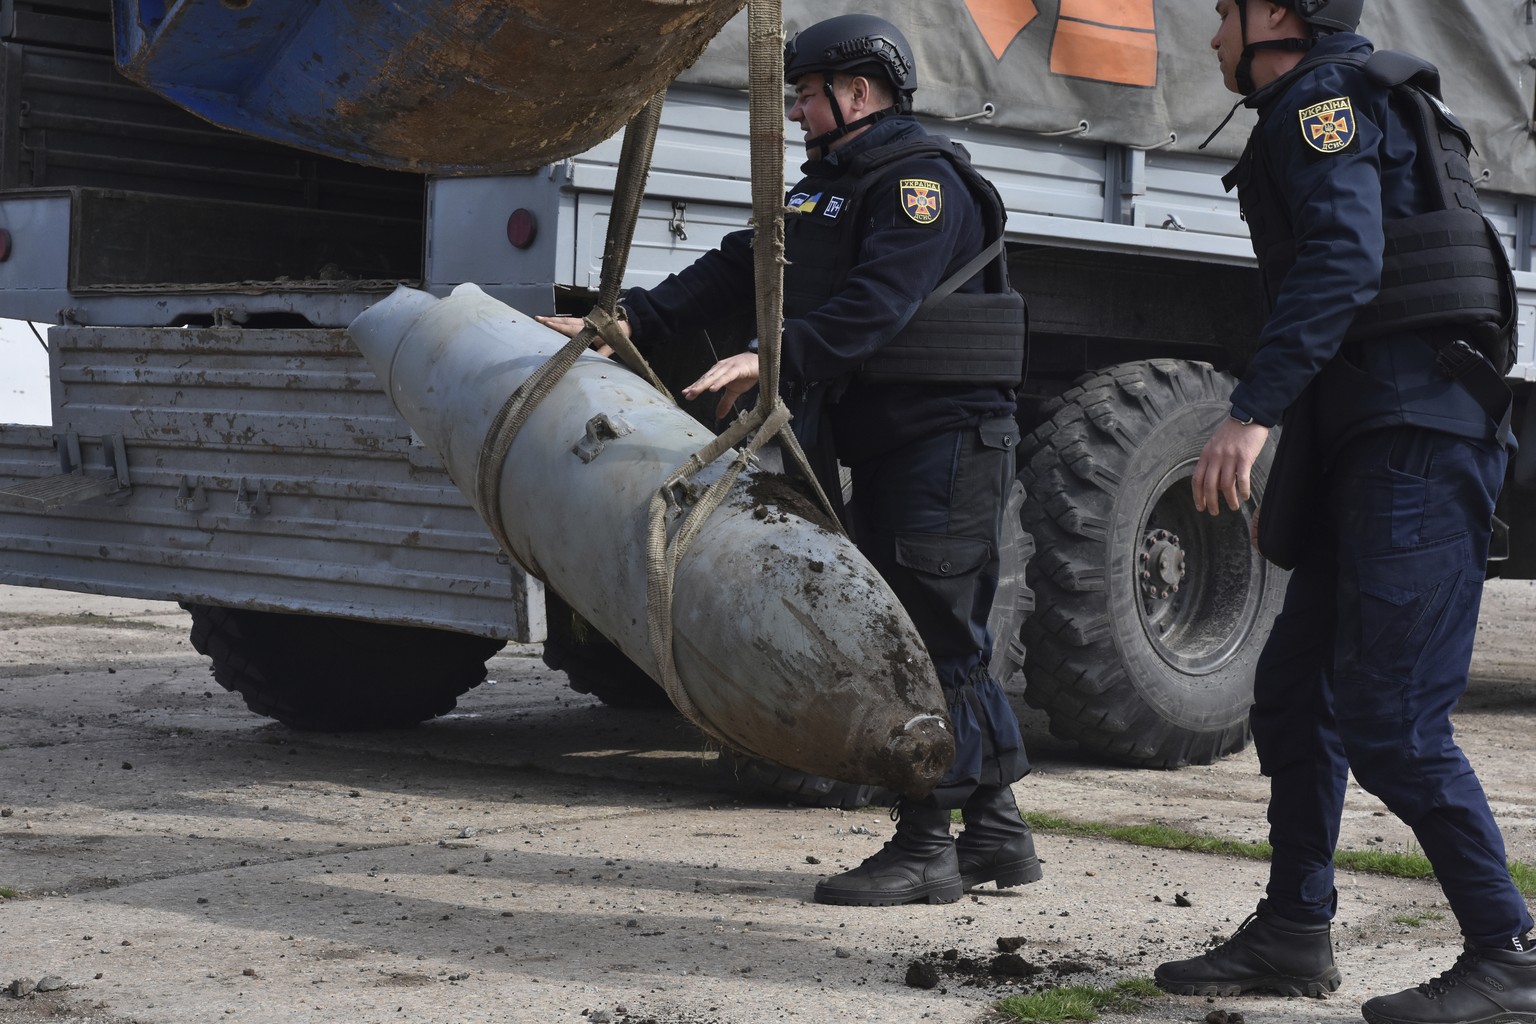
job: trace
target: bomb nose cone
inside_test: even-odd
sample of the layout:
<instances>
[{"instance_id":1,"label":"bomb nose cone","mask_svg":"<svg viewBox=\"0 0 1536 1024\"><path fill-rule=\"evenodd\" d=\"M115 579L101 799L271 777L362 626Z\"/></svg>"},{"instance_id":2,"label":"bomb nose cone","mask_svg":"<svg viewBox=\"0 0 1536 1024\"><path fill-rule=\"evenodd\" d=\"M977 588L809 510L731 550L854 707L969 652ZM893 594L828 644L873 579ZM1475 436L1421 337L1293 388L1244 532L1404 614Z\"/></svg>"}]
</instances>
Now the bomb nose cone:
<instances>
[{"instance_id":1,"label":"bomb nose cone","mask_svg":"<svg viewBox=\"0 0 1536 1024\"><path fill-rule=\"evenodd\" d=\"M890 741L882 755L885 762L881 774L892 780L892 787L905 797L918 798L926 796L937 786L952 763L955 752L954 738L943 719L933 715L923 715L914 718L892 734Z\"/></svg>"}]
</instances>

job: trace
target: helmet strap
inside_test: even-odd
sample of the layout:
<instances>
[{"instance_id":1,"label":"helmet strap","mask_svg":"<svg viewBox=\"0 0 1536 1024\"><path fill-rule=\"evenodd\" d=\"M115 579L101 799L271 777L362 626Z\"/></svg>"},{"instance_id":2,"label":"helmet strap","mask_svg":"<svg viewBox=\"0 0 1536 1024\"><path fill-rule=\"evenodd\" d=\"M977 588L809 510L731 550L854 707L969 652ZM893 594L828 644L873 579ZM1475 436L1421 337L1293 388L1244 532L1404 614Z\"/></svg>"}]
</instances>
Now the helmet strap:
<instances>
[{"instance_id":1,"label":"helmet strap","mask_svg":"<svg viewBox=\"0 0 1536 1024\"><path fill-rule=\"evenodd\" d=\"M1275 50L1305 52L1311 50L1317 41L1316 37L1308 39L1294 38L1248 42L1247 11L1246 0L1237 0L1244 49L1241 53L1234 75L1240 94L1244 97L1250 96L1258 89L1251 72L1255 55L1261 50ZM1223 120L1199 146L1199 150L1205 150L1231 121L1239 107L1243 105L1243 100L1239 100L1229 111Z\"/></svg>"},{"instance_id":2,"label":"helmet strap","mask_svg":"<svg viewBox=\"0 0 1536 1024\"><path fill-rule=\"evenodd\" d=\"M1316 38L1290 38L1249 42L1248 35L1247 0L1236 0L1244 46L1235 71L1235 79L1242 96L1249 96L1258 89L1252 74L1252 65L1257 52L1265 50L1277 50L1306 53L1316 45Z\"/></svg>"},{"instance_id":3,"label":"helmet strap","mask_svg":"<svg viewBox=\"0 0 1536 1024\"><path fill-rule=\"evenodd\" d=\"M1265 50L1274 50L1306 53L1316 45L1317 40L1313 38L1292 38L1268 40L1247 43L1240 57L1235 76L1241 93L1245 96L1251 95L1257 87L1252 76L1252 63L1257 52Z\"/></svg>"},{"instance_id":4,"label":"helmet strap","mask_svg":"<svg viewBox=\"0 0 1536 1024\"><path fill-rule=\"evenodd\" d=\"M837 128L805 141L805 145L808 157L813 150L820 148L823 152L822 156L816 159L824 159L830 152L830 144L861 128L872 124L901 112L899 104L876 111L853 122L846 122L839 102L832 87L832 75L824 75L823 88L831 108Z\"/></svg>"}]
</instances>

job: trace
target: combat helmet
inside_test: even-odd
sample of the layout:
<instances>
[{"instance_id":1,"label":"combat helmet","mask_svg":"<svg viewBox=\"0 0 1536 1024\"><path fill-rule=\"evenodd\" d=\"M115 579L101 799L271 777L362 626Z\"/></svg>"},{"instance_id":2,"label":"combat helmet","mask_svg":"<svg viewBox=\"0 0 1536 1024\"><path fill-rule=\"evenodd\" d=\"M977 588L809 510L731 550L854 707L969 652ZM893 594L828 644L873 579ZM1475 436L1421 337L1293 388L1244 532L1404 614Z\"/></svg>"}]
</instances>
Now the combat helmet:
<instances>
[{"instance_id":1,"label":"combat helmet","mask_svg":"<svg viewBox=\"0 0 1536 1024\"><path fill-rule=\"evenodd\" d=\"M1331 31L1356 31L1360 22L1365 0L1276 0L1286 6L1291 7L1312 27Z\"/></svg>"},{"instance_id":2,"label":"combat helmet","mask_svg":"<svg viewBox=\"0 0 1536 1024\"><path fill-rule=\"evenodd\" d=\"M797 33L787 41L785 52L785 80L792 84L807 73L847 71L869 65L879 65L895 94L909 99L917 84L915 59L905 36L890 22L872 15L850 14L831 18L817 23Z\"/></svg>"},{"instance_id":3,"label":"combat helmet","mask_svg":"<svg viewBox=\"0 0 1536 1024\"><path fill-rule=\"evenodd\" d=\"M911 47L903 33L887 20L872 15L848 14L820 21L795 34L786 44L784 58L785 80L792 84L809 73L822 73L825 77L824 87L838 128L806 141L807 150L824 147L858 128L894 114L911 113L912 94L917 87L916 63ZM894 105L851 123L845 123L842 112L831 86L831 75L840 72L874 72L877 68L895 98Z\"/></svg>"}]
</instances>

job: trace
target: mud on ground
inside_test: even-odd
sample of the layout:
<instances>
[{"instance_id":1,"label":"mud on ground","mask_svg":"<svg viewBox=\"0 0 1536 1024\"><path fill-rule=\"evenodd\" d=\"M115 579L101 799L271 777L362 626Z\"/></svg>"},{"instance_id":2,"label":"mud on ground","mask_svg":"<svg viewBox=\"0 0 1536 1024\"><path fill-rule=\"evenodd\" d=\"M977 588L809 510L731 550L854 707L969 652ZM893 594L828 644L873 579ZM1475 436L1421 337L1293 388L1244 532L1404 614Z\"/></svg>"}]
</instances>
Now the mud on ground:
<instances>
[{"instance_id":1,"label":"mud on ground","mask_svg":"<svg viewBox=\"0 0 1536 1024\"><path fill-rule=\"evenodd\" d=\"M187 640L188 619L177 607L0 587L0 887L18 894L0 900L0 985L47 979L54 991L0 996L0 1024L222 1021L565 1021L589 1024L988 1020L999 997L1058 984L1113 984L1232 931L1261 895L1263 864L1054 835L1037 838L1047 877L1021 890L981 890L947 907L823 908L809 901L816 878L860 862L891 834L884 809L818 810L743 798L696 735L670 714L612 710L567 690L528 647L506 651L454 714L416 730L365 735L300 734L255 717L215 683ZM1241 1011L1247 1022L1357 1020L1360 1000L1419 982L1450 963L1456 927L1434 884L1343 873L1335 938L1346 986L1330 1000L1161 998L1135 1014L1106 1014L1106 1020L1204 1021L1213 1011ZM1027 809L1119 825L1160 821L1203 834L1262 840L1265 788L1250 750L1213 766L1152 773L1086 763L1032 717L1025 724L1037 771L1017 787ZM1525 781L1536 723L1531 584L1491 584L1470 691L1457 717L1458 735L1480 771L1515 857L1536 864L1536 794ZM1344 822L1344 847L1410 850L1412 837L1369 796L1352 788Z\"/></svg>"}]
</instances>

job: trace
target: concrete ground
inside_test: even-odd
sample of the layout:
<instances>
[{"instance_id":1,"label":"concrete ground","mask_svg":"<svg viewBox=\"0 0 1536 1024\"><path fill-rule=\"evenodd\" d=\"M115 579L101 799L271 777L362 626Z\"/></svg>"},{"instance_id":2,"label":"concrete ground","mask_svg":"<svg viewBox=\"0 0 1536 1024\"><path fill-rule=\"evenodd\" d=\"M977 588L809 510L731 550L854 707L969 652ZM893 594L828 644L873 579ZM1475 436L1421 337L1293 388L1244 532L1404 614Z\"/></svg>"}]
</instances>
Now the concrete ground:
<instances>
[{"instance_id":1,"label":"concrete ground","mask_svg":"<svg viewBox=\"0 0 1536 1024\"><path fill-rule=\"evenodd\" d=\"M1239 925L1262 892L1263 863L1048 834L1036 837L1047 877L1023 889L977 892L952 905L873 909L821 907L809 900L816 878L859 862L891 834L884 809L818 810L743 795L699 737L673 714L612 710L569 691L532 648L508 649L453 714L412 731L359 735L299 734L253 715L217 685L187 640L188 618L177 606L0 587L0 892L0 981L45 980L52 991L0 996L0 1024L345 1021L743 1024L768 1020L988 1022L998 999L1033 988L1139 977ZM1451 963L1457 931L1435 884L1341 873L1341 912L1334 933L1346 985L1329 1000L1161 998L1133 1014L1109 1014L1107 1020L1202 1021L1214 1010L1241 1011L1248 1022L1357 1021L1360 1000L1422 981ZM1213 766L1158 772L1108 768L1080 759L1030 715L1025 730L1037 768L1016 790L1027 809L1114 825L1161 822L1217 837L1263 839L1265 788L1250 750ZM1536 589L1524 582L1491 584L1471 690L1457 717L1458 735L1481 773L1515 858L1536 864L1536 793L1527 782L1536 712L1530 621ZM1411 850L1412 835L1358 788L1349 794L1343 847ZM931 990L905 984L914 962L939 970ZM993 966L1001 940L1023 959Z\"/></svg>"}]
</instances>

